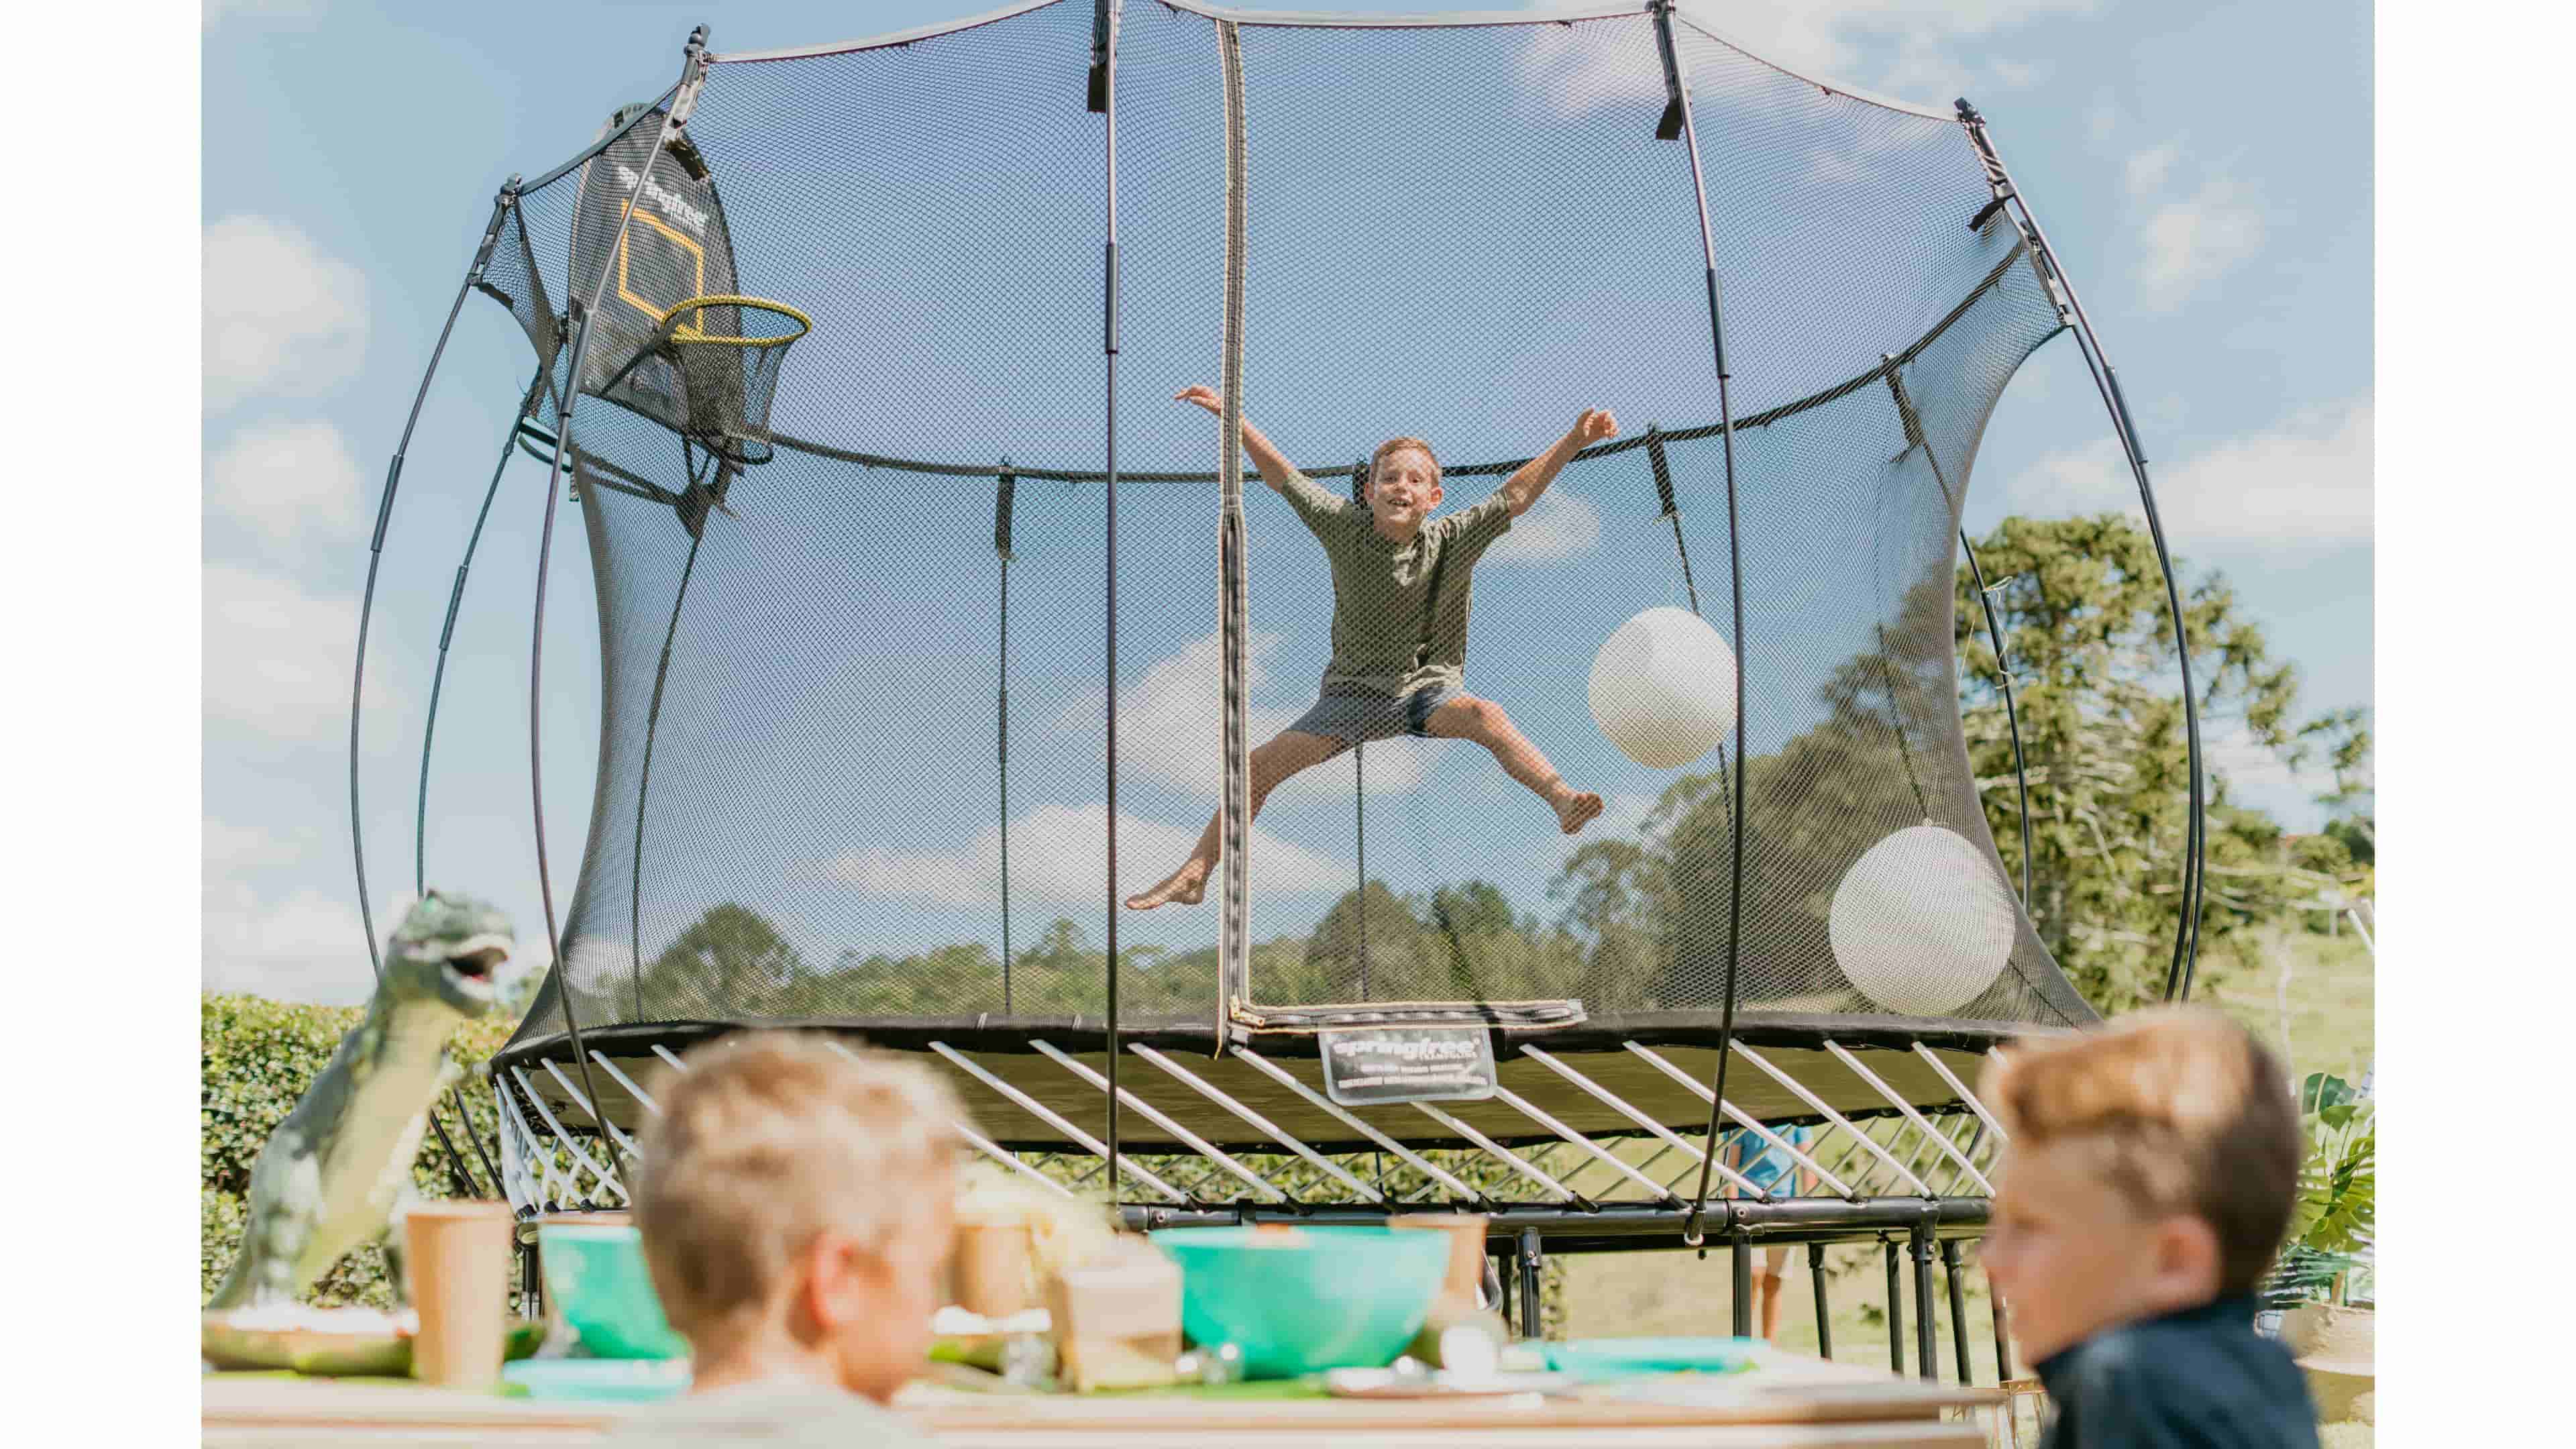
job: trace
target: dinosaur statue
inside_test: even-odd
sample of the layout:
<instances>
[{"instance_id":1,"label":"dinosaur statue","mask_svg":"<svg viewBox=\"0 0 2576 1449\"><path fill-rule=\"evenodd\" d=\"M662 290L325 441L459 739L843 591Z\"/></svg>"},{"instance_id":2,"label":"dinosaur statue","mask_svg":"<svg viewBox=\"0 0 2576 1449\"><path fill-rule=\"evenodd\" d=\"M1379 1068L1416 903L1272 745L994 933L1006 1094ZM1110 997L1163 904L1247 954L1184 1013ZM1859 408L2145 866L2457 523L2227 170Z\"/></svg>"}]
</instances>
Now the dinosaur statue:
<instances>
[{"instance_id":1,"label":"dinosaur statue","mask_svg":"<svg viewBox=\"0 0 2576 1449\"><path fill-rule=\"evenodd\" d=\"M411 1170L433 1105L462 1072L446 1050L451 1035L465 1021L519 1006L524 971L510 964L514 935L505 916L481 901L432 891L411 910L389 938L380 978L363 1021L346 1034L289 1116L273 1131L253 1166L244 1236L230 1271L206 1308L215 1310L295 1304L346 1252L371 1240L382 1243L397 1304L409 1301L401 1259L401 1220L416 1196Z\"/></svg>"}]
</instances>

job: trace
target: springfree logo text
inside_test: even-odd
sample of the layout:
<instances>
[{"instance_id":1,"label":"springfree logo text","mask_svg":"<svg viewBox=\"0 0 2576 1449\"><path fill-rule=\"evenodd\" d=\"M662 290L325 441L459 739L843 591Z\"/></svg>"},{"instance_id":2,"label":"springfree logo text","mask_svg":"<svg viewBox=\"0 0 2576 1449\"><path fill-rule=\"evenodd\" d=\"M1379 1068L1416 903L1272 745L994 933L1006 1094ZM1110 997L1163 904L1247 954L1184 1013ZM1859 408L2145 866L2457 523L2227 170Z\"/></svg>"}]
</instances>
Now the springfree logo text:
<instances>
[{"instance_id":1,"label":"springfree logo text","mask_svg":"<svg viewBox=\"0 0 2576 1449\"><path fill-rule=\"evenodd\" d=\"M684 223L692 232L703 235L709 216L709 210L692 203L677 191L647 176L642 179L642 195L658 208L666 218ZM615 167L620 183L632 191L638 184L638 175L631 167L621 163Z\"/></svg>"}]
</instances>

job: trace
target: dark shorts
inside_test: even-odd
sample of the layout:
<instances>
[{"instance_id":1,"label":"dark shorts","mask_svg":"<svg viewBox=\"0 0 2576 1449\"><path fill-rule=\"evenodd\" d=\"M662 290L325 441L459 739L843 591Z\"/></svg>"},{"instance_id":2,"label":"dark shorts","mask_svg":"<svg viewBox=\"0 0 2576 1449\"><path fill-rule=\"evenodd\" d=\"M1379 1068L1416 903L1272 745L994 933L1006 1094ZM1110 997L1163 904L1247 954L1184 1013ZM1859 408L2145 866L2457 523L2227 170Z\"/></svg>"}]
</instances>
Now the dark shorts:
<instances>
[{"instance_id":1,"label":"dark shorts","mask_svg":"<svg viewBox=\"0 0 2576 1449\"><path fill-rule=\"evenodd\" d=\"M1427 726L1430 715L1444 703L1463 694L1463 690L1445 683L1433 683L1401 696L1375 690L1343 685L1326 685L1315 704L1288 727L1294 731L1354 744L1405 736L1430 739Z\"/></svg>"}]
</instances>

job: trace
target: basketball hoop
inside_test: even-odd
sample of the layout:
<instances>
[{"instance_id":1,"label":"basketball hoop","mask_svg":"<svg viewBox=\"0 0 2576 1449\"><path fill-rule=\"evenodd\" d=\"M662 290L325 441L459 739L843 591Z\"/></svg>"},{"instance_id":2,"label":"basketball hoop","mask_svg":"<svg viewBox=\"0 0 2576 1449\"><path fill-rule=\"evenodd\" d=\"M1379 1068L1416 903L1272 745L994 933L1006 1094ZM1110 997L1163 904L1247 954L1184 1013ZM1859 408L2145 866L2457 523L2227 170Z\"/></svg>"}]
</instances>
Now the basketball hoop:
<instances>
[{"instance_id":1,"label":"basketball hoop","mask_svg":"<svg viewBox=\"0 0 2576 1449\"><path fill-rule=\"evenodd\" d=\"M689 298L663 311L654 330L599 391L627 404L665 423L720 458L745 467L767 462L774 451L768 439L768 421L779 371L789 346L811 330L811 320L800 310L778 301L735 295L708 295Z\"/></svg>"}]
</instances>

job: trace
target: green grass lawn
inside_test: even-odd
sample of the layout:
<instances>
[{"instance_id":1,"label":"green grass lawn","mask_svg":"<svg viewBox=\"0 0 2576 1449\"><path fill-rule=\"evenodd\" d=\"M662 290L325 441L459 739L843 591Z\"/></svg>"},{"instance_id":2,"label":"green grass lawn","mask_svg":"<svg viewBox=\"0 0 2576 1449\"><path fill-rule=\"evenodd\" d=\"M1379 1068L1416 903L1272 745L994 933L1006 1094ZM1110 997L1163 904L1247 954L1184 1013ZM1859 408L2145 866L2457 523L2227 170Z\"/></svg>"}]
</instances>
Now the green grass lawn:
<instances>
[{"instance_id":1,"label":"green grass lawn","mask_svg":"<svg viewBox=\"0 0 2576 1449\"><path fill-rule=\"evenodd\" d=\"M2373 975L2371 954L2351 933L2348 922L2340 937L2281 930L2247 946L2203 995L2280 1049L2286 1029L2288 1062L2295 1076L2324 1069L2358 1080L2373 1051ZM1723 1335L1730 1326L1729 1264L1720 1249L1703 1260L1689 1252L1606 1254L1571 1259L1567 1268L1565 1330L1568 1337L1623 1335ZM1875 1245L1829 1248L1827 1261L1832 1345L1835 1359L1883 1367L1889 1362L1883 1260ZM1779 1340L1784 1347L1810 1353L1819 1348L1811 1280L1803 1247L1789 1255ZM1990 1299L1970 1247L1964 1280L1973 1381L1996 1383ZM1956 1378L1946 1281L1935 1269L1936 1321L1942 1377ZM2334 1425L2327 1440L2338 1449L2366 1449L2372 1438L2367 1425ZM1903 1272L1906 1365L1915 1372L1911 1266Z\"/></svg>"}]
</instances>

